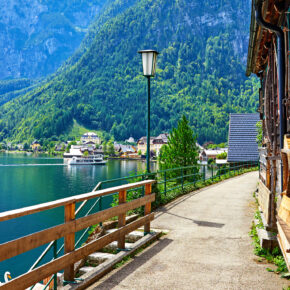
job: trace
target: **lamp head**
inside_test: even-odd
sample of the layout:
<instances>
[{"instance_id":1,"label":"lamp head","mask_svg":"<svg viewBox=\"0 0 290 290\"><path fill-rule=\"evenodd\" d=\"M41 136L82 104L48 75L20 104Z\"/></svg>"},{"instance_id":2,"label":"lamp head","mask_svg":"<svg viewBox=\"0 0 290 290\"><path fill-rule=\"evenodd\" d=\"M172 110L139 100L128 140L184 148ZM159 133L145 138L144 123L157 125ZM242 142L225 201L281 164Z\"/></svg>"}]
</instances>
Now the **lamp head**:
<instances>
[{"instance_id":1,"label":"lamp head","mask_svg":"<svg viewBox=\"0 0 290 290\"><path fill-rule=\"evenodd\" d=\"M147 77L154 77L156 69L157 56L159 53L155 50L147 49L149 50L142 50L138 51L142 56L143 71L143 75Z\"/></svg>"}]
</instances>

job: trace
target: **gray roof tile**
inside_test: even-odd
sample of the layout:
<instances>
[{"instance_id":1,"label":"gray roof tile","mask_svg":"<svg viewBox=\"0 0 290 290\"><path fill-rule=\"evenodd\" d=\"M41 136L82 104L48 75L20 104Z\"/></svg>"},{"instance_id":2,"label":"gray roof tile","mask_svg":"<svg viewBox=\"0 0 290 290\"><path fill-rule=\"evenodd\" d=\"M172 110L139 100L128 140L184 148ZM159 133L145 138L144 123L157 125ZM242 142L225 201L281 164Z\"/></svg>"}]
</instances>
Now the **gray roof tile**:
<instances>
[{"instance_id":1,"label":"gray roof tile","mask_svg":"<svg viewBox=\"0 0 290 290\"><path fill-rule=\"evenodd\" d=\"M259 114L230 114L229 139L228 146L229 144L228 157L229 162L254 161L258 161L259 159L258 145L256 141L257 133L256 124L259 120Z\"/></svg>"}]
</instances>

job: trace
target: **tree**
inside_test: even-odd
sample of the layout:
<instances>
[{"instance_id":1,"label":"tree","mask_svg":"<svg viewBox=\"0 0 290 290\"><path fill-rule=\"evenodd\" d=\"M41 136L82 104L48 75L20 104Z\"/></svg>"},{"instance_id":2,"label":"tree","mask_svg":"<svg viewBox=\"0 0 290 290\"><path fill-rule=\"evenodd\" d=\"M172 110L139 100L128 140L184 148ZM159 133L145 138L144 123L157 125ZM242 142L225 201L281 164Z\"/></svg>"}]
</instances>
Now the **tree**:
<instances>
[{"instance_id":1,"label":"tree","mask_svg":"<svg viewBox=\"0 0 290 290\"><path fill-rule=\"evenodd\" d=\"M77 144L76 141L72 141L70 142L69 143L66 149L67 154L70 150L72 145L76 145Z\"/></svg>"},{"instance_id":2,"label":"tree","mask_svg":"<svg viewBox=\"0 0 290 290\"><path fill-rule=\"evenodd\" d=\"M26 142L25 141L23 148L25 151L29 150L30 148L29 144Z\"/></svg>"},{"instance_id":3,"label":"tree","mask_svg":"<svg viewBox=\"0 0 290 290\"><path fill-rule=\"evenodd\" d=\"M165 169L183 167L197 165L198 155L198 149L196 145L196 137L193 132L189 125L187 118L183 114L183 116L179 122L177 128L174 128L170 134L168 140L168 145L161 147L159 158L159 165L161 169ZM184 175L188 174L188 170L184 170ZM199 169L195 169L194 172L195 172Z\"/></svg>"},{"instance_id":4,"label":"tree","mask_svg":"<svg viewBox=\"0 0 290 290\"><path fill-rule=\"evenodd\" d=\"M216 159L227 159L227 152L224 152L219 154L216 156Z\"/></svg>"},{"instance_id":5,"label":"tree","mask_svg":"<svg viewBox=\"0 0 290 290\"><path fill-rule=\"evenodd\" d=\"M115 154L114 146L112 142L113 141L109 141L107 145L108 154L111 156L114 156Z\"/></svg>"},{"instance_id":6,"label":"tree","mask_svg":"<svg viewBox=\"0 0 290 290\"><path fill-rule=\"evenodd\" d=\"M104 141L102 145L103 145L103 151L106 156L108 153L108 147L106 142Z\"/></svg>"}]
</instances>

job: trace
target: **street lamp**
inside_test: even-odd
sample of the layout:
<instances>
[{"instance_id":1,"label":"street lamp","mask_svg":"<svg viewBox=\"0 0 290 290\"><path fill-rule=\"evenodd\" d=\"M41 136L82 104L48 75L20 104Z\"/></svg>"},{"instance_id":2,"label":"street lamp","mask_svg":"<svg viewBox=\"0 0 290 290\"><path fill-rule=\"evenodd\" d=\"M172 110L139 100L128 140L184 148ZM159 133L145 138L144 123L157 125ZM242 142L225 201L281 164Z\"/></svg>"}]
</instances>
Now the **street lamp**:
<instances>
[{"instance_id":1,"label":"street lamp","mask_svg":"<svg viewBox=\"0 0 290 290\"><path fill-rule=\"evenodd\" d=\"M147 126L147 157L146 155L147 163L147 173L150 173L150 78L155 76L157 56L159 53L155 50L141 50L137 52L142 55L143 73L143 74L148 80L148 103L147 101L148 109L148 116L147 121L148 119Z\"/></svg>"}]
</instances>

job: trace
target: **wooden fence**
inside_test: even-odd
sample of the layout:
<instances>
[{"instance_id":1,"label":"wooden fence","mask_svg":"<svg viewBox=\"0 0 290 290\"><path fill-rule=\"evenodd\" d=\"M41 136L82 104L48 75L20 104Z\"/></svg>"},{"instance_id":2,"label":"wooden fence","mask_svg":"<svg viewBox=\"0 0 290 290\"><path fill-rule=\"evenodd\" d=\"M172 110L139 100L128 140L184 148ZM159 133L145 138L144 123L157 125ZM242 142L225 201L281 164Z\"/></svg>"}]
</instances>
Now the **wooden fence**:
<instances>
[{"instance_id":1,"label":"wooden fence","mask_svg":"<svg viewBox=\"0 0 290 290\"><path fill-rule=\"evenodd\" d=\"M0 289L24 289L50 276L59 271L64 270L64 280L69 281L74 281L74 264L94 252L101 249L113 241L118 241L118 248L125 249L125 235L144 225L144 232L150 232L150 222L154 219L154 215L151 211L151 204L155 199L155 194L151 192L152 186L155 180L147 180L124 185L70 197L50 202L24 208L0 213L0 222L5 221L59 207L64 207L65 221L64 223L42 231L34 233L18 239L4 243L0 245L0 261L8 259L58 239L64 237L64 255L22 275L0 286ZM118 230L103 236L75 250L75 233L88 227L104 221L117 216L118 216ZM97 198L114 193L119 193L119 205L81 218L75 219L75 209L76 203L91 199ZM144 215L143 217L127 225L125 220L127 211L143 206L145 206ZM126 194L127 190L145 186L145 196L126 203Z\"/></svg>"}]
</instances>

